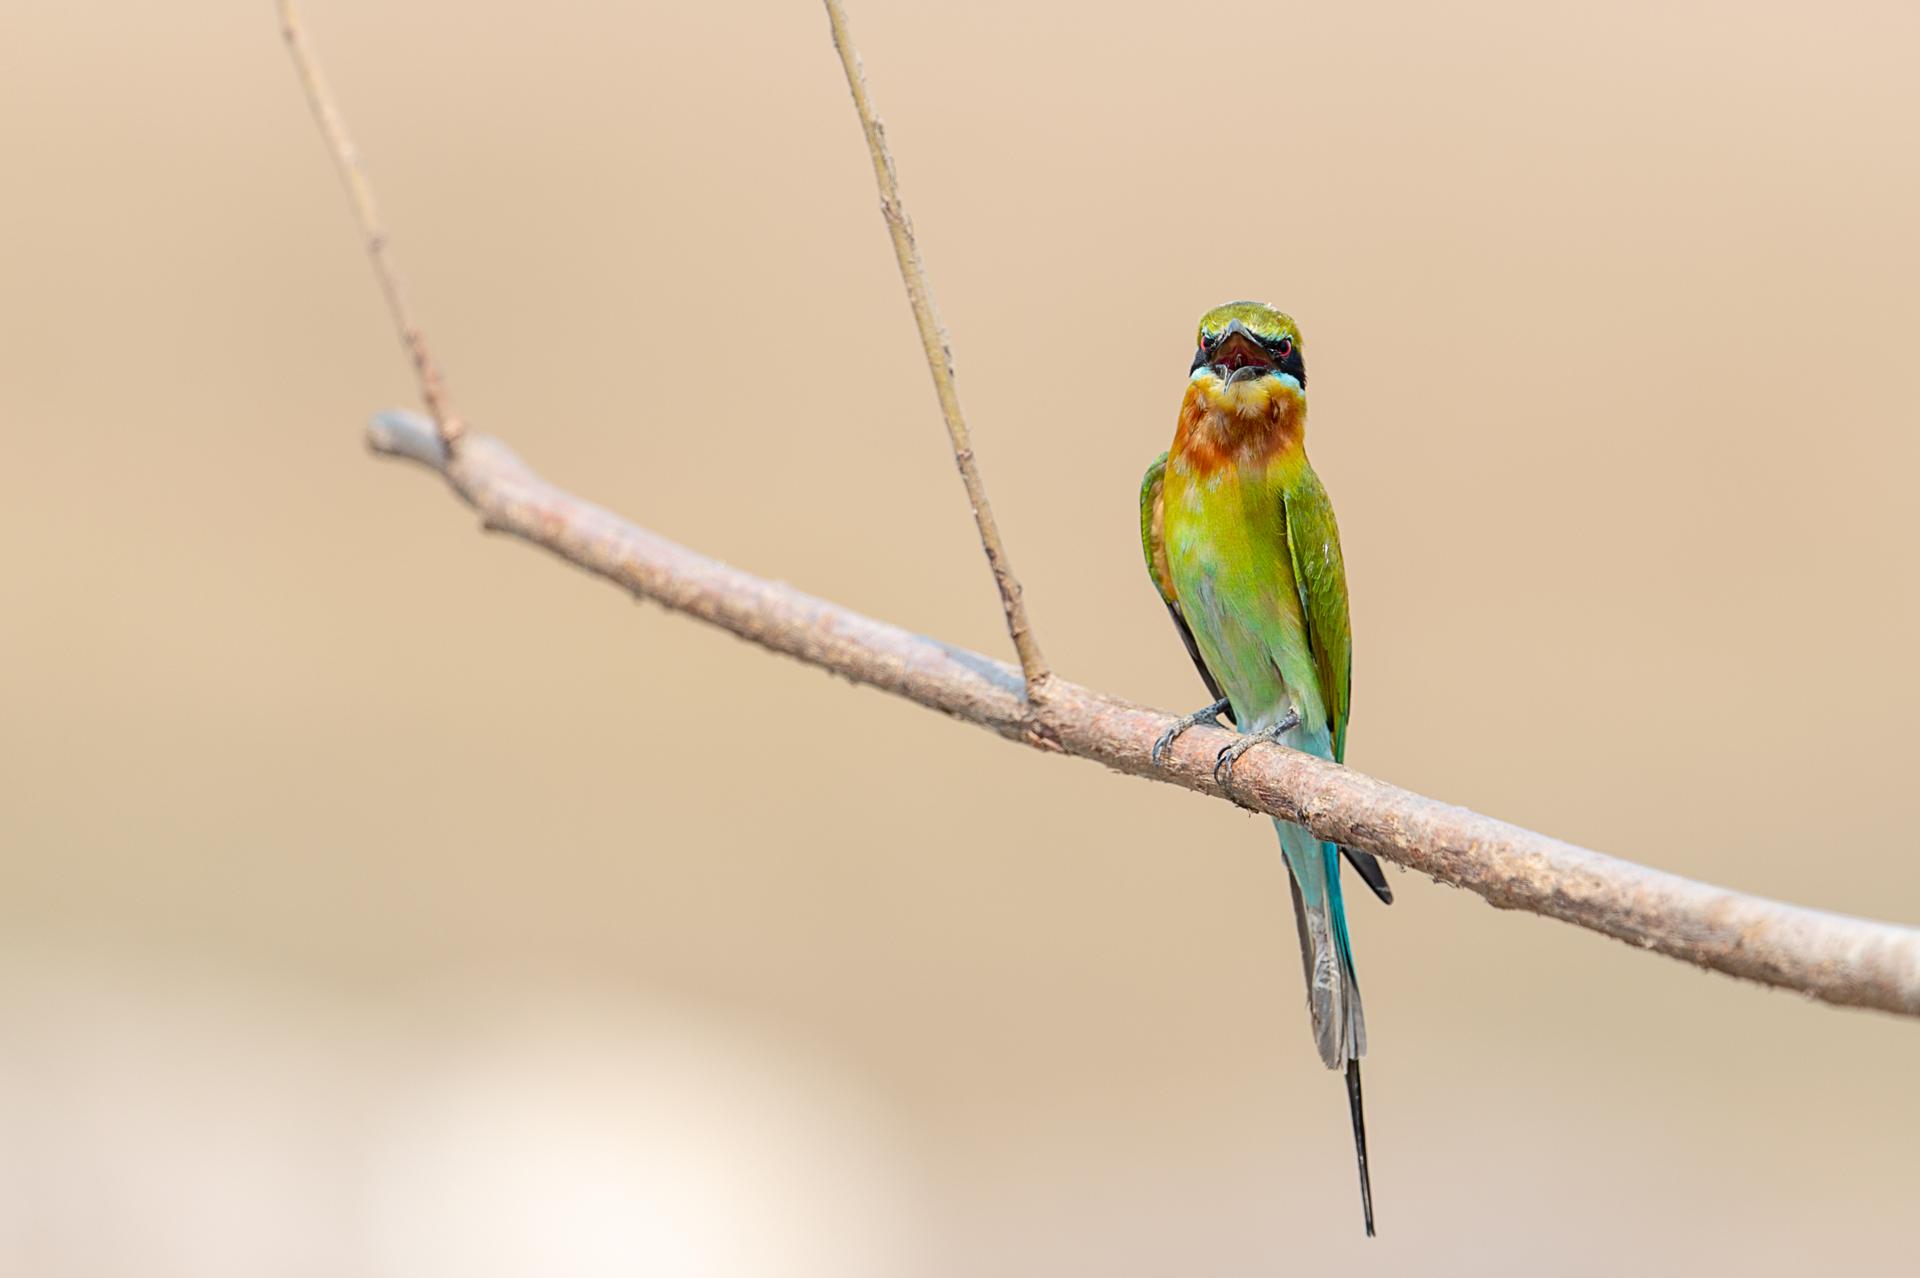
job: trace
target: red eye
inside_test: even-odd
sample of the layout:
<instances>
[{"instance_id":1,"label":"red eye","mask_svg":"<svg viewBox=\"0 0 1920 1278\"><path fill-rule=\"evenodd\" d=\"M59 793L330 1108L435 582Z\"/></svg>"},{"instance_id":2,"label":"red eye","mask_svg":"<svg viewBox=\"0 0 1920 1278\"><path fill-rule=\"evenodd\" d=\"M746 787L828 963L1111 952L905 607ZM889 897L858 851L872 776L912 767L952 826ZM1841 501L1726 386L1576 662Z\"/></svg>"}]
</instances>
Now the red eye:
<instances>
[{"instance_id":1,"label":"red eye","mask_svg":"<svg viewBox=\"0 0 1920 1278\"><path fill-rule=\"evenodd\" d=\"M1277 345L1276 350L1278 357L1283 360L1291 355L1293 348L1293 341L1291 337L1283 337Z\"/></svg>"}]
</instances>

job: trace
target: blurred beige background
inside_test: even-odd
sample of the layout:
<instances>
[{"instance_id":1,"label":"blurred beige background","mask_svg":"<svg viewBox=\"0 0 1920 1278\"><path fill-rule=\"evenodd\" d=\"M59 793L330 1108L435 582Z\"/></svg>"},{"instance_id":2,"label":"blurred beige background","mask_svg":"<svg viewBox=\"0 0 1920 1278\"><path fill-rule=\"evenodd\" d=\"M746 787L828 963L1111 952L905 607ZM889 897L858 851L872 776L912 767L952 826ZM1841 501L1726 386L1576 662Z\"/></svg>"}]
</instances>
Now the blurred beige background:
<instances>
[{"instance_id":1,"label":"blurred beige background","mask_svg":"<svg viewBox=\"0 0 1920 1278\"><path fill-rule=\"evenodd\" d=\"M1368 1091L1382 1238L1362 1240L1340 1087L1310 1051L1281 867L1265 824L1201 799L1034 754L664 615L521 546L488 537L425 476L364 455L361 422L412 387L265 2L107 5L10 0L0 18L0 770L0 1271L18 1275L1057 1274L1798 1272L1912 1265L1920 1027L1732 983L1401 875L1391 911L1360 900L1354 925L1372 1022ZM1314 455L1342 514L1359 637L1352 763L1400 783L1668 869L1836 910L1920 921L1914 842L1916 344L1920 342L1920 11L1911 5L1157 5L857 2L852 16L952 337L985 471L1050 656L1067 676L1171 709L1202 694L1137 560L1134 486L1168 436L1199 311L1250 294L1300 316L1313 358ZM466 412L555 479L701 550L988 653L1006 648L899 290L853 115L816 5L310 0L307 17L377 181L418 305ZM758 338L750 367L713 359L708 337L733 323ZM722 759L744 752L761 773L747 794Z\"/></svg>"}]
</instances>

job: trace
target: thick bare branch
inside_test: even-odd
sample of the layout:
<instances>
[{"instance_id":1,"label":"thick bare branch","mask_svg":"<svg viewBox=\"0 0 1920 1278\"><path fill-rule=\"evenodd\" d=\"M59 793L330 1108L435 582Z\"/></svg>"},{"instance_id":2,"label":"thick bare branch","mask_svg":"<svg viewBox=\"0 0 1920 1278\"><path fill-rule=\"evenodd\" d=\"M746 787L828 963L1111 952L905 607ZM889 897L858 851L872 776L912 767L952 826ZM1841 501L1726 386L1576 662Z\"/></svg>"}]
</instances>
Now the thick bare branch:
<instances>
[{"instance_id":1,"label":"thick bare branch","mask_svg":"<svg viewBox=\"0 0 1920 1278\"><path fill-rule=\"evenodd\" d=\"M371 187L328 85L309 46L293 0L278 0L282 32L315 118L346 187L365 238L366 247L395 326L415 368L421 393L442 442L453 447L463 427L454 409L443 378L407 302L402 282L390 251L389 238L380 219Z\"/></svg>"},{"instance_id":2,"label":"thick bare branch","mask_svg":"<svg viewBox=\"0 0 1920 1278\"><path fill-rule=\"evenodd\" d=\"M1162 767L1151 760L1152 746L1174 718L1053 678L1039 653L985 497L954 391L951 357L935 316L880 125L874 117L838 0L826 0L836 42L869 144L882 203L962 474L1021 661L1020 671L720 564L652 534L544 482L493 438L463 433L427 347L405 304L364 174L300 31L291 0L278 0L287 42L368 238L368 249L434 420L397 412L376 420L368 436L375 451L433 468L493 529L513 534L646 597L766 647L1040 748L1066 751L1130 774L1173 783L1307 826L1322 837L1367 850L1510 908L1559 919L1704 967L1839 1003L1920 1017L1920 931L1764 900L1619 860L1414 794L1307 754L1273 747L1250 754L1236 765L1232 795L1214 782L1212 762L1227 733L1202 726L1178 738Z\"/></svg>"},{"instance_id":3,"label":"thick bare branch","mask_svg":"<svg viewBox=\"0 0 1920 1278\"><path fill-rule=\"evenodd\" d=\"M1276 747L1256 748L1237 763L1231 796L1211 776L1215 752L1233 738L1219 728L1196 728L1177 739L1163 768L1151 763L1150 748L1174 718L1055 678L1048 692L1049 741L1034 737L1019 672L994 660L910 632L717 562L647 531L542 481L498 441L471 433L451 461L427 421L410 414L387 414L374 422L369 439L376 452L420 462L440 472L490 529L511 533L640 595L772 650L1019 740L1095 760L1123 773L1172 783L1308 826L1319 836L1366 850L1483 897L1494 905L1565 921L1696 965L1838 1003L1920 1017L1920 931L1765 900L1617 859L1424 797L1303 753Z\"/></svg>"},{"instance_id":4,"label":"thick bare branch","mask_svg":"<svg viewBox=\"0 0 1920 1278\"><path fill-rule=\"evenodd\" d=\"M974 515L981 542L998 590L1007 626L1019 660L1029 703L1037 708L1043 699L1050 673L1026 612L1022 588L1012 569L985 490L958 397L951 350L936 311L910 221L899 194L895 169L882 125L872 107L860 58L852 43L840 0L824 0L833 36L868 145L885 218L965 490Z\"/></svg>"}]
</instances>

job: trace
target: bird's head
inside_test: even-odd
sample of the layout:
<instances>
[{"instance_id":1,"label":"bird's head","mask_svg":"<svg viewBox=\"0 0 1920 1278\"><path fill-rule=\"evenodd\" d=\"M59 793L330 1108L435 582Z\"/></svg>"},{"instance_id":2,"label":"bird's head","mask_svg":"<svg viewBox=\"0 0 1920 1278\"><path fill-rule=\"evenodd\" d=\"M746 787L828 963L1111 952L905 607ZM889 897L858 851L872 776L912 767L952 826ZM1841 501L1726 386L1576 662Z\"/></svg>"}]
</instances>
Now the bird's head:
<instances>
[{"instance_id":1,"label":"bird's head","mask_svg":"<svg viewBox=\"0 0 1920 1278\"><path fill-rule=\"evenodd\" d=\"M1189 395L1198 393L1210 407L1244 416L1298 405L1303 399L1306 380L1301 339L1297 325L1289 316L1261 302L1241 301L1218 306L1201 317L1197 338L1198 348L1192 362Z\"/></svg>"}]
</instances>

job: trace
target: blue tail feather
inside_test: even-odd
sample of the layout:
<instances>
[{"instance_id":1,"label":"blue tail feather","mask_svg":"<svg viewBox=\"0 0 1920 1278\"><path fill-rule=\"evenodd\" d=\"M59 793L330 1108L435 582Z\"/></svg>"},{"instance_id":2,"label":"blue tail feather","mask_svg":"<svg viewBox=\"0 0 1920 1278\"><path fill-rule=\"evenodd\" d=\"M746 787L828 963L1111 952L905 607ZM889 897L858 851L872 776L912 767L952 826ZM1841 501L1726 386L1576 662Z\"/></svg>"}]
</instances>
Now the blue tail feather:
<instances>
[{"instance_id":1,"label":"blue tail feather","mask_svg":"<svg viewBox=\"0 0 1920 1278\"><path fill-rule=\"evenodd\" d=\"M1300 826L1275 820L1287 865L1300 938L1313 1032L1324 1064L1345 1071L1367 1235L1374 1233L1359 1062L1366 1050L1364 1015L1357 982L1341 884L1341 852L1336 844L1318 839Z\"/></svg>"}]
</instances>

